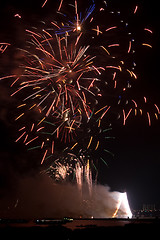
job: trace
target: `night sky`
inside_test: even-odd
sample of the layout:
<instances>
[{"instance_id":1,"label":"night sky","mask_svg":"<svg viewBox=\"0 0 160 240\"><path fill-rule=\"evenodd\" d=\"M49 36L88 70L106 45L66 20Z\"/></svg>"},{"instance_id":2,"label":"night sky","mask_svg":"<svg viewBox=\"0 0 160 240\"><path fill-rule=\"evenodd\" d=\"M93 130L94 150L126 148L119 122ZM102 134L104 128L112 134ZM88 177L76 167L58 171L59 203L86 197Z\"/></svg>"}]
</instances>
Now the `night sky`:
<instances>
[{"instance_id":1,"label":"night sky","mask_svg":"<svg viewBox=\"0 0 160 240\"><path fill-rule=\"evenodd\" d=\"M116 138L110 142L108 147L114 154L114 158L108 158L108 168L101 163L99 165L98 182L110 186L112 190L123 191L127 191L130 204L133 209L140 208L143 203L156 203L160 208L160 190L159 186L160 180L160 176L159 172L160 166L160 139L159 141L160 131L159 120L154 122L149 127L147 120L143 118L129 118L125 126L121 123L114 124L112 134ZM17 182L26 175L34 176L40 172L40 163L38 154L29 151L20 143L15 143L17 126L14 120L15 116L16 100L10 97L12 91L9 86L12 80L7 79L0 82L0 190L0 198L7 196L14 199L14 194ZM152 45L152 49L145 48L139 48L136 58L136 66L135 70L138 76L137 85L137 89L134 93L134 96L146 96L160 107L160 100L159 93L160 89L159 72L159 59L160 49L159 45L160 35L159 27L160 19L158 1L130 1L126 5L126 1L114 1L109 0L109 7L115 9L122 11L127 20L129 9L133 11L136 5L140 6L138 7L136 24L131 20L131 25L136 29L137 24L143 28L147 27L153 30L153 35L149 38ZM25 38L24 31L25 27L32 25L37 25L40 20L51 20L53 13L59 4L60 0L48 0L45 7L41 8L44 0L30 0L16 1L6 0L1 3L0 10L0 42L8 42L12 45L0 57L0 75L2 76L11 74L16 66L18 56L15 57L13 47L23 46L23 42ZM145 39L140 31L135 37L137 41L141 42ZM16 13L20 14L23 18L14 17ZM100 6L100 0L96 6Z\"/></svg>"}]
</instances>

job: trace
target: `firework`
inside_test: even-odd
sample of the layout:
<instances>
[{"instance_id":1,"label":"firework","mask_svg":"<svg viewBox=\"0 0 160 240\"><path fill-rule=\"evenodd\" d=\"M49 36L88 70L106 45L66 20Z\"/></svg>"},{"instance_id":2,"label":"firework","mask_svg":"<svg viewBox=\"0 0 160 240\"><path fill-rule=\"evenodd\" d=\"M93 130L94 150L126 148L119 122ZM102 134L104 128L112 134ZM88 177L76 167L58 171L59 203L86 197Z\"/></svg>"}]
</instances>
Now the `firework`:
<instances>
[{"instance_id":1,"label":"firework","mask_svg":"<svg viewBox=\"0 0 160 240\"><path fill-rule=\"evenodd\" d=\"M87 183L91 192L92 177L97 175L98 163L97 165L98 158L108 167L107 155L114 155L108 148L106 140L114 138L110 133L114 124L118 119L123 126L133 116L143 115L147 120L148 125L151 125L153 117L158 120L160 112L159 107L154 103L150 104L147 97L141 97L140 100L135 99L133 91L135 84L138 79L135 60L137 46L145 47L151 50L152 46L151 42L137 43L129 27L129 23L124 20L120 11L109 11L105 0L100 7L93 2L84 10L80 10L78 1L74 1L69 4L61 0L53 19L48 22L41 22L39 28L33 27L25 29L26 35L26 40L25 47L17 50L21 56L18 74L1 77L1 80L7 78L15 78L10 86L14 89L11 95L15 97L21 102L17 107L15 121L20 125L16 142L21 141L27 146L28 150L39 150L43 153L40 163L46 166L46 172L55 179L63 181L69 178L75 179L81 190L83 181ZM0 52L3 53L9 45L8 43L0 43ZM132 12L132 18L135 18L139 8L136 5ZM145 34L152 35L152 30L148 28L143 28ZM45 7L48 3L44 1L41 7ZM21 17L17 13L15 17Z\"/></svg>"},{"instance_id":2,"label":"firework","mask_svg":"<svg viewBox=\"0 0 160 240\"><path fill-rule=\"evenodd\" d=\"M122 193L121 194L120 192L119 197L116 209L113 215L112 214L112 218L113 218L121 217L121 213L124 218L123 214L125 213L128 218L132 218L132 213L129 206L126 192Z\"/></svg>"}]
</instances>

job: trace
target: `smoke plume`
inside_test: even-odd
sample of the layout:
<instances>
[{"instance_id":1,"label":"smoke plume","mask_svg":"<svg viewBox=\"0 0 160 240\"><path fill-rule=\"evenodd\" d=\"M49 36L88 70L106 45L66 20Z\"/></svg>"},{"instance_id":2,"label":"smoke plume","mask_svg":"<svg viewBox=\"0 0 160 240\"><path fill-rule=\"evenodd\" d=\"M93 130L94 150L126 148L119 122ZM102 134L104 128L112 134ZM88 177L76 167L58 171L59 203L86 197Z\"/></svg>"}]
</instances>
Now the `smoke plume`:
<instances>
[{"instance_id":1,"label":"smoke plume","mask_svg":"<svg viewBox=\"0 0 160 240\"><path fill-rule=\"evenodd\" d=\"M79 190L76 184L68 183L63 183L59 184L52 181L52 179L45 175L39 175L36 177L26 177L21 179L17 187L16 193L16 197L10 199L10 201L5 199L1 199L0 206L1 204L1 217L18 218L56 218L71 217L76 218L82 217L107 218L112 217L118 206L118 216L123 217L128 217L128 213L124 206L121 207L120 201L122 200L122 193L118 192L111 192L108 186L98 185L93 184L91 192L89 190L86 184L83 185L82 190Z\"/></svg>"}]
</instances>

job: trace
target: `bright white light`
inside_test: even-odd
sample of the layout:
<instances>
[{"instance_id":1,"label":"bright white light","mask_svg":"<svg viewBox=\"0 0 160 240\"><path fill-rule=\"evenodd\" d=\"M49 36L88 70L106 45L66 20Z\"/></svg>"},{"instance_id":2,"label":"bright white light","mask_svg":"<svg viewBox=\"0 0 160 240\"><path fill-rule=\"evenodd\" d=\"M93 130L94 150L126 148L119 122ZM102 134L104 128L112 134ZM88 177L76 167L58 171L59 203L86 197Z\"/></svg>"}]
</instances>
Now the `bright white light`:
<instances>
[{"instance_id":1,"label":"bright white light","mask_svg":"<svg viewBox=\"0 0 160 240\"><path fill-rule=\"evenodd\" d=\"M77 31L81 31L81 26L79 24L77 27Z\"/></svg>"},{"instance_id":2,"label":"bright white light","mask_svg":"<svg viewBox=\"0 0 160 240\"><path fill-rule=\"evenodd\" d=\"M113 215L112 216L114 219L115 217L118 218L116 217L121 218L132 218L132 213L130 209L127 197L127 193L125 192L123 193L119 193L119 197L116 209Z\"/></svg>"},{"instance_id":3,"label":"bright white light","mask_svg":"<svg viewBox=\"0 0 160 240\"><path fill-rule=\"evenodd\" d=\"M122 194L122 199L120 207L120 209L123 213L124 211L124 217L127 217L132 218L132 213L130 209L129 203L128 202L127 193L125 192L120 194Z\"/></svg>"}]
</instances>

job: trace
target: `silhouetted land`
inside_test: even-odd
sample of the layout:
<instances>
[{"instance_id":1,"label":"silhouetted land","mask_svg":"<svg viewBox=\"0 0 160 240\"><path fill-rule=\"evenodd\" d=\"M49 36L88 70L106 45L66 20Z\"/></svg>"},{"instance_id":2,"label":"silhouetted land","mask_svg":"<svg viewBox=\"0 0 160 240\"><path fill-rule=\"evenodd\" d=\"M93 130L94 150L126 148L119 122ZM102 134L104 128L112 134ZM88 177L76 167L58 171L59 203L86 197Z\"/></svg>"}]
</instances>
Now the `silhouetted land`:
<instances>
[{"instance_id":1,"label":"silhouetted land","mask_svg":"<svg viewBox=\"0 0 160 240\"><path fill-rule=\"evenodd\" d=\"M54 239L107 239L107 237L113 237L124 236L128 239L133 238L145 237L149 237L149 236L153 238L155 236L159 237L160 219L156 218L154 219L86 219L64 220L30 220L2 220L1 218L0 225L0 232L3 236L8 237L15 237L21 239L31 237L36 237L36 239L43 239L47 237Z\"/></svg>"}]
</instances>

